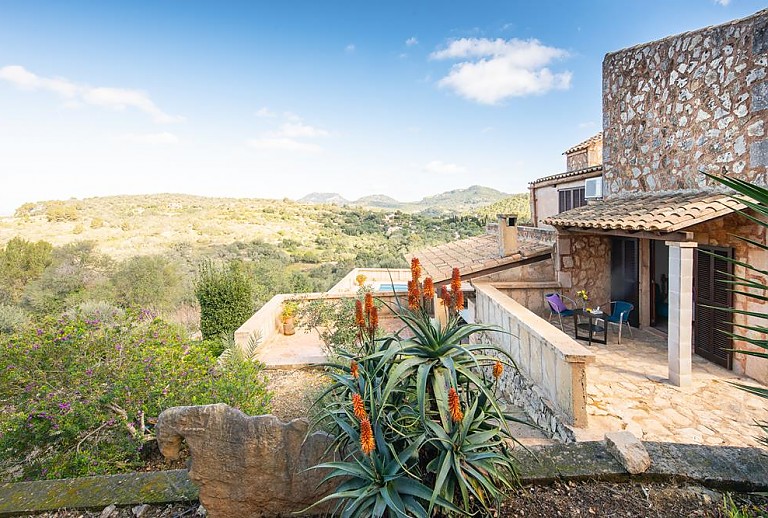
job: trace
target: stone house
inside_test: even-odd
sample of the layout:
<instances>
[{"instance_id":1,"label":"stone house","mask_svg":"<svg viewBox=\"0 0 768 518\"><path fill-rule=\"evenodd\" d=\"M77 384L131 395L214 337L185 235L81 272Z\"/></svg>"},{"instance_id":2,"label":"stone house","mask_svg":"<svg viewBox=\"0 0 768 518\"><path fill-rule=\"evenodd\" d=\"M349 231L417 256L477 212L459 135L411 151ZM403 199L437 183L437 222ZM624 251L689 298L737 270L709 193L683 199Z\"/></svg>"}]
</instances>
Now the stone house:
<instances>
[{"instance_id":1,"label":"stone house","mask_svg":"<svg viewBox=\"0 0 768 518\"><path fill-rule=\"evenodd\" d=\"M586 140L567 150L563 153L566 157L566 171L537 179L529 184L531 215L534 226L552 228L542 222L547 218L562 212L585 205L585 180L593 178L600 178L602 174L602 131Z\"/></svg>"},{"instance_id":2,"label":"stone house","mask_svg":"<svg viewBox=\"0 0 768 518\"><path fill-rule=\"evenodd\" d=\"M767 336L742 327L761 324L748 315L728 313L728 308L765 314L765 305L727 290L724 271L744 275L745 269L723 260L728 257L768 270L768 253L734 236L744 236L766 244L766 230L736 211L745 208L702 172L727 175L766 186L768 159L767 123L768 117L768 9L742 19L673 36L607 54L603 63L603 198L588 200L584 206L544 218L542 222L558 230L555 263L557 278L564 290L588 290L593 301L626 300L635 305L631 325L653 327L668 335L669 380L676 385L688 385L691 377L691 353L764 383L768 382L768 361L730 350L755 348L751 344L730 339L727 333L734 330L762 340Z\"/></svg>"}]
</instances>

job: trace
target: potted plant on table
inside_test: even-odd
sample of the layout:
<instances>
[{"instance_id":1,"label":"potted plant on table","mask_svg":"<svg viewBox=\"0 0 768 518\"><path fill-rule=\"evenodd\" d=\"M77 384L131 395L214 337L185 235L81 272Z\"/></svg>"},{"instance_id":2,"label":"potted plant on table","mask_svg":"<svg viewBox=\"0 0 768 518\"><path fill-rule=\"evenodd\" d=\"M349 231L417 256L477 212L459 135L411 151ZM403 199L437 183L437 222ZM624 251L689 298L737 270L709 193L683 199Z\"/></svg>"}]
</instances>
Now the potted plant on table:
<instances>
[{"instance_id":1,"label":"potted plant on table","mask_svg":"<svg viewBox=\"0 0 768 518\"><path fill-rule=\"evenodd\" d=\"M280 316L280 320L283 326L283 334L289 336L295 334L295 316L298 309L298 302L293 300L287 300L283 302L282 309Z\"/></svg>"}]
</instances>

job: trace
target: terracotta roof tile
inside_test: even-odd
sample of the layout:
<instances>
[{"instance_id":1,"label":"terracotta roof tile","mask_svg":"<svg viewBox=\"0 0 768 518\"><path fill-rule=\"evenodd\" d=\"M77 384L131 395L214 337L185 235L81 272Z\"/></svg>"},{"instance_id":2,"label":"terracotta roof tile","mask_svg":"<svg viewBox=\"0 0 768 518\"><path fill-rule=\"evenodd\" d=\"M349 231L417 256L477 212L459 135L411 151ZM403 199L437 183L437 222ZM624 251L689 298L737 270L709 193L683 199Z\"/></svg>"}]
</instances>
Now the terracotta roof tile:
<instances>
[{"instance_id":1,"label":"terracotta roof tile","mask_svg":"<svg viewBox=\"0 0 768 518\"><path fill-rule=\"evenodd\" d=\"M544 223L560 228L569 227L635 231L674 232L745 208L745 206L723 192L707 191L675 191L671 192L643 193L614 198L586 205L545 219Z\"/></svg>"},{"instance_id":2,"label":"terracotta roof tile","mask_svg":"<svg viewBox=\"0 0 768 518\"><path fill-rule=\"evenodd\" d=\"M602 175L603 167L602 165L595 165L584 168L565 172L540 178L537 179L529 183L529 185L537 185L546 182L563 179L582 176L586 178L597 177Z\"/></svg>"},{"instance_id":3,"label":"terracotta roof tile","mask_svg":"<svg viewBox=\"0 0 768 518\"><path fill-rule=\"evenodd\" d=\"M406 256L409 261L413 257L419 258L425 276L430 276L435 283L443 282L451 278L453 268L458 266L463 276L474 274L496 267L514 263L521 260L551 252L553 246L536 242L523 240L519 240L519 250L512 254L504 257L499 257L499 243L497 234L487 234L455 241L420 250Z\"/></svg>"}]
</instances>

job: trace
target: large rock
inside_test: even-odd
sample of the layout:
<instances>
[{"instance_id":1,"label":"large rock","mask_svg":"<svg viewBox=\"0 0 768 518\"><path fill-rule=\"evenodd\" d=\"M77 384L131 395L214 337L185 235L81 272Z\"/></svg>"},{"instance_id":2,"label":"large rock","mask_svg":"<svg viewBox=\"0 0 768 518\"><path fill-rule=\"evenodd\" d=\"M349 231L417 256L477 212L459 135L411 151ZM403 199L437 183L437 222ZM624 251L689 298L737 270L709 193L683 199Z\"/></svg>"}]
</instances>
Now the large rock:
<instances>
[{"instance_id":1,"label":"large rock","mask_svg":"<svg viewBox=\"0 0 768 518\"><path fill-rule=\"evenodd\" d=\"M649 455L642 442L630 432L626 431L619 431L605 434L607 449L622 465L630 474L636 475L647 471L651 464L651 460Z\"/></svg>"},{"instance_id":2,"label":"large rock","mask_svg":"<svg viewBox=\"0 0 768 518\"><path fill-rule=\"evenodd\" d=\"M190 478L199 486L199 498L211 517L248 517L289 515L304 509L331 492L335 484L319 484L327 471L307 469L326 459L323 455L332 440L327 434L317 432L307 436L308 422L302 418L286 423L271 415L249 416L224 404L170 408L160 414L156 427L158 444L164 456L171 459L178 458L182 441L186 441L191 454ZM320 512L327 508L312 510Z\"/></svg>"}]
</instances>

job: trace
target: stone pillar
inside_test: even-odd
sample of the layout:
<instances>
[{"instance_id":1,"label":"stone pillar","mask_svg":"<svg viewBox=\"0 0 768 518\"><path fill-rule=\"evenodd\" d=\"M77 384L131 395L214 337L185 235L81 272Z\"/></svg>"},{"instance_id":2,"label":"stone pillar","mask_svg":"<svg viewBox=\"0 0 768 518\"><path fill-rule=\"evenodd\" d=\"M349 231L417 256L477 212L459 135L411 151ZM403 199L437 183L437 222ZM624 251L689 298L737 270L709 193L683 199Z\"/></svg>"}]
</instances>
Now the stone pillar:
<instances>
[{"instance_id":1,"label":"stone pillar","mask_svg":"<svg viewBox=\"0 0 768 518\"><path fill-rule=\"evenodd\" d=\"M682 387L690 385L691 381L692 332L693 310L693 272L694 252L697 246L696 242L665 242L669 247L669 278L668 359L669 379L671 384Z\"/></svg>"}]
</instances>

